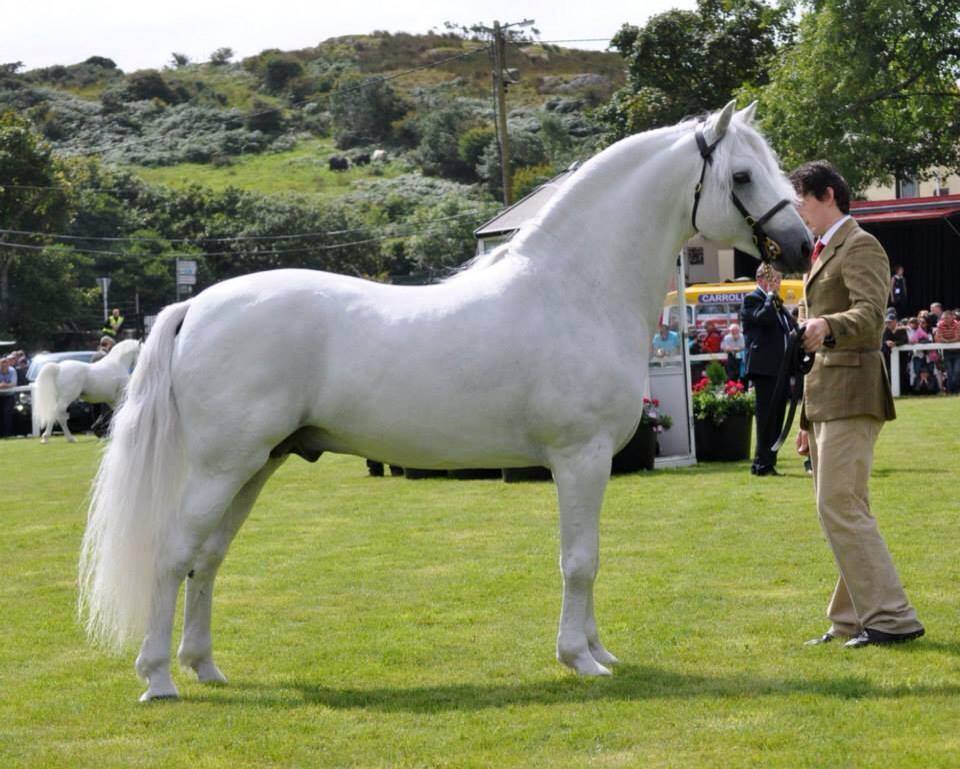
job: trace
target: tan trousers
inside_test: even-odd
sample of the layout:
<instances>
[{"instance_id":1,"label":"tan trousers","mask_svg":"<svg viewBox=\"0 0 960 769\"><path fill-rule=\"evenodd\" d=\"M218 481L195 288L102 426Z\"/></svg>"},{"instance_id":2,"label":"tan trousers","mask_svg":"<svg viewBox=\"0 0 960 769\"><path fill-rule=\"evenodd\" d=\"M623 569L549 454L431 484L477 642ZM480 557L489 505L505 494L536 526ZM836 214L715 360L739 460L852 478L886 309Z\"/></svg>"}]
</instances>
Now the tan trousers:
<instances>
[{"instance_id":1,"label":"tan trousers","mask_svg":"<svg viewBox=\"0 0 960 769\"><path fill-rule=\"evenodd\" d=\"M873 458L873 449L883 423L873 417L863 416L823 422L812 422L809 436L816 500L820 523L835 557L840 575L827 611L834 633L849 636L858 635L865 627L890 633L906 633L919 630L922 626L907 598L888 549L870 509L868 484Z\"/></svg>"}]
</instances>

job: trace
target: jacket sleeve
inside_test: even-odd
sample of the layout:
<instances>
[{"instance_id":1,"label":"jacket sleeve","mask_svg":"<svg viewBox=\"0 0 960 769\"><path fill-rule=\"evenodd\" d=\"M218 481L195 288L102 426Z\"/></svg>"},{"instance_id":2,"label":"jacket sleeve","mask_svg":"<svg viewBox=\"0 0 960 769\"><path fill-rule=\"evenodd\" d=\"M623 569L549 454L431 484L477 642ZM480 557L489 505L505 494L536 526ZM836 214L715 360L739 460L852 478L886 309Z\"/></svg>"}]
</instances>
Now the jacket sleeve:
<instances>
[{"instance_id":1,"label":"jacket sleeve","mask_svg":"<svg viewBox=\"0 0 960 769\"><path fill-rule=\"evenodd\" d=\"M751 294L744 298L741 314L744 321L751 321L759 326L771 326L777 324L777 312L772 300L772 295L767 295L763 302L758 302L759 297Z\"/></svg>"},{"instance_id":2,"label":"jacket sleeve","mask_svg":"<svg viewBox=\"0 0 960 769\"><path fill-rule=\"evenodd\" d=\"M833 336L837 339L848 336L857 336L868 338L878 333L884 323L884 312L888 290L889 261L881 246L875 239L869 236L856 238L850 245L842 261L842 277L850 299L849 309L837 313L824 315Z\"/></svg>"}]
</instances>

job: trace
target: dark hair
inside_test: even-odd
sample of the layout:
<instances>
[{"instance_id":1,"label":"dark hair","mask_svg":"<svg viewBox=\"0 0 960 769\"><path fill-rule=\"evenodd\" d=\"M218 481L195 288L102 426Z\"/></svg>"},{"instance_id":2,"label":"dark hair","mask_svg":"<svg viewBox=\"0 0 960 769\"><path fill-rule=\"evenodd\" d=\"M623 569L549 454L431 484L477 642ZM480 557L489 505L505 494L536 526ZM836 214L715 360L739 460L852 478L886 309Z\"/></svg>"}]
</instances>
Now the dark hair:
<instances>
[{"instance_id":1,"label":"dark hair","mask_svg":"<svg viewBox=\"0 0 960 769\"><path fill-rule=\"evenodd\" d=\"M806 163L797 168L789 176L795 190L799 195L812 194L819 200L824 200L828 186L833 189L834 199L839 210L845 214L849 214L850 200L850 189L848 183L835 167L826 160L818 160Z\"/></svg>"}]
</instances>

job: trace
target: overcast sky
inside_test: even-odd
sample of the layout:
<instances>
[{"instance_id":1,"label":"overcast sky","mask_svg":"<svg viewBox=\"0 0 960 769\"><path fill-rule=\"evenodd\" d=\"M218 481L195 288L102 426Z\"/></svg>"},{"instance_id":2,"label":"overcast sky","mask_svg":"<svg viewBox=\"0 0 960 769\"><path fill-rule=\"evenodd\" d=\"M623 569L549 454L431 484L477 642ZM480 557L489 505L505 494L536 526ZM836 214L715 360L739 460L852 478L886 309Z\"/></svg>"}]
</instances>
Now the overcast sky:
<instances>
[{"instance_id":1,"label":"overcast sky","mask_svg":"<svg viewBox=\"0 0 960 769\"><path fill-rule=\"evenodd\" d=\"M444 21L469 24L498 20L502 23L534 18L542 40L597 38L608 40L625 21L641 26L649 16L673 8L693 8L695 0L597 0L566 3L559 0L530 0L526 3L500 0L447 2L428 0L380 2L373 0L174 0L146 3L128 0L4 0L0 17L0 63L22 61L27 69L80 62L93 55L111 57L124 72L167 65L173 52L186 54L194 61L204 61L219 47L232 47L238 59L271 48L289 50L312 46L333 36L367 33L376 29L422 33L435 26L442 31ZM604 49L605 42L568 44L572 47Z\"/></svg>"}]
</instances>

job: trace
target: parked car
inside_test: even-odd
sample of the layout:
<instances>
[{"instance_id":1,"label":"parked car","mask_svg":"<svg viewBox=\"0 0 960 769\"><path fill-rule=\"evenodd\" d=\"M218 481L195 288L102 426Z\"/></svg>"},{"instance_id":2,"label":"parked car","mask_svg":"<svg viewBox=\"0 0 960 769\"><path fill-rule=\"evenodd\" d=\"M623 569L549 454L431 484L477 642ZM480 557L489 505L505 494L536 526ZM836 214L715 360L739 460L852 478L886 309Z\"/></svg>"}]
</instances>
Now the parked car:
<instances>
[{"instance_id":1,"label":"parked car","mask_svg":"<svg viewBox=\"0 0 960 769\"><path fill-rule=\"evenodd\" d=\"M83 351L74 351L37 354L31 361L26 374L28 384L34 383L44 365L49 362L60 362L68 360L74 360L90 363L95 351L85 350ZM20 392L15 395L14 416L14 434L19 435L30 435L32 431L32 400L30 392ZM81 433L90 430L95 418L94 408L91 404L78 400L68 406L68 426L71 432Z\"/></svg>"}]
</instances>

